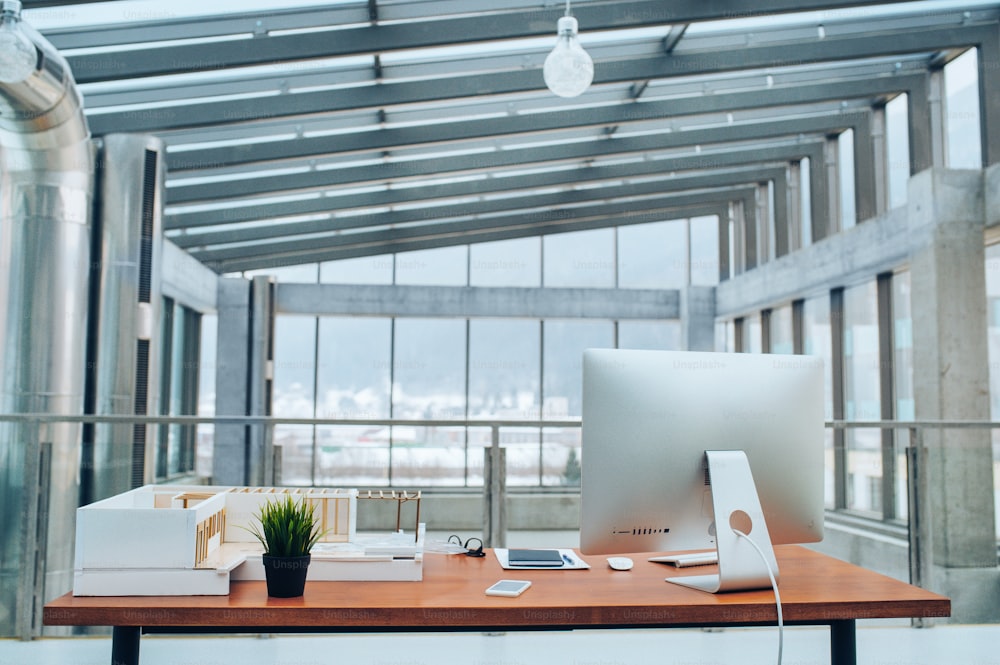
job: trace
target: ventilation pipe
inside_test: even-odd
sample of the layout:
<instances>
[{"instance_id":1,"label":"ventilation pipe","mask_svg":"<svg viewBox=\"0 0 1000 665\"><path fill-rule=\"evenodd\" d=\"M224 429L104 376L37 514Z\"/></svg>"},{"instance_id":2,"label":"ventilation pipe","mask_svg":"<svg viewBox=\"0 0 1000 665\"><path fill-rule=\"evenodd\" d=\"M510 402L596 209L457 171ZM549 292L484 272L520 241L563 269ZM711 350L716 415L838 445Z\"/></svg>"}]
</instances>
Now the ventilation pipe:
<instances>
[{"instance_id":1,"label":"ventilation pipe","mask_svg":"<svg viewBox=\"0 0 1000 665\"><path fill-rule=\"evenodd\" d=\"M83 404L90 245L95 155L80 97L67 64L52 45L20 19L20 1L0 0L0 413L83 414ZM0 423L0 636L30 637L40 632L41 604L71 587L75 511L78 502L80 425L61 423L42 424ZM52 453L47 461L41 453L50 447Z\"/></svg>"}]
</instances>

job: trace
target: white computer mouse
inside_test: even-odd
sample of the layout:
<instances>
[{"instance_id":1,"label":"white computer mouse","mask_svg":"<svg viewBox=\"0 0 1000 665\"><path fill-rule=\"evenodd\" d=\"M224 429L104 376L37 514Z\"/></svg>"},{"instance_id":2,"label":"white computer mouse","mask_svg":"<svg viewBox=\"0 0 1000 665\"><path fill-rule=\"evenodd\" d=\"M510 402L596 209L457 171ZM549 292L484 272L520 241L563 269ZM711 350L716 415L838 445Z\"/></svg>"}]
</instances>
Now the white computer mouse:
<instances>
[{"instance_id":1,"label":"white computer mouse","mask_svg":"<svg viewBox=\"0 0 1000 665\"><path fill-rule=\"evenodd\" d=\"M632 569L633 565L632 559L625 557L609 557L607 560L609 566L614 570L625 571Z\"/></svg>"}]
</instances>

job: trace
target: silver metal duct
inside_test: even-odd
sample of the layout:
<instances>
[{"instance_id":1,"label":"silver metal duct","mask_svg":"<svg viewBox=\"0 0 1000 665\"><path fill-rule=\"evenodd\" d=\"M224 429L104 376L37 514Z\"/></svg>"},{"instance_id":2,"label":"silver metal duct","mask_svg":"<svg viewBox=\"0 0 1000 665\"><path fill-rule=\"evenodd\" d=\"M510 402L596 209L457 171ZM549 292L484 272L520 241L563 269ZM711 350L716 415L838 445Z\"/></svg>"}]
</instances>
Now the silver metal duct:
<instances>
[{"instance_id":1,"label":"silver metal duct","mask_svg":"<svg viewBox=\"0 0 1000 665\"><path fill-rule=\"evenodd\" d=\"M46 40L20 20L20 2L0 1L0 413L82 414L83 404L90 236L95 154L80 98L66 62ZM40 603L71 588L74 527L79 488L79 425L57 424L42 426L5 424L0 434L0 635L27 637L39 630ZM36 468L43 442L53 444L48 482L40 482ZM39 509L36 520L27 518ZM45 579L35 579L43 569Z\"/></svg>"}]
</instances>

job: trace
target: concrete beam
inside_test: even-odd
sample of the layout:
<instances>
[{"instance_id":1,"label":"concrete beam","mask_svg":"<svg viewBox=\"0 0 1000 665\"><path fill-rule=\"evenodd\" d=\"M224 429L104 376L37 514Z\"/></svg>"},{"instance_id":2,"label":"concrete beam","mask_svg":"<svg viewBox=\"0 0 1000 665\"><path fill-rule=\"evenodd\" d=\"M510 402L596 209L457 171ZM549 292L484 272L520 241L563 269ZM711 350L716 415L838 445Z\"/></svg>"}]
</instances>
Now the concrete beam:
<instances>
[{"instance_id":1,"label":"concrete beam","mask_svg":"<svg viewBox=\"0 0 1000 665\"><path fill-rule=\"evenodd\" d=\"M217 307L219 283L218 275L171 241L164 239L161 261L161 285L163 296L172 298L177 302L203 313L215 311Z\"/></svg>"},{"instance_id":2,"label":"concrete beam","mask_svg":"<svg viewBox=\"0 0 1000 665\"><path fill-rule=\"evenodd\" d=\"M719 285L716 292L716 316L723 318L730 318L789 301L812 293L828 291L831 287L848 285L905 264L909 256L909 242L906 209L897 208L865 223L815 243L807 247L746 272Z\"/></svg>"},{"instance_id":3,"label":"concrete beam","mask_svg":"<svg viewBox=\"0 0 1000 665\"><path fill-rule=\"evenodd\" d=\"M385 285L279 284L276 289L276 310L277 314L445 317L590 318L621 320L626 319L676 319L680 317L680 296L677 290L628 290L569 288L512 288Z\"/></svg>"}]
</instances>

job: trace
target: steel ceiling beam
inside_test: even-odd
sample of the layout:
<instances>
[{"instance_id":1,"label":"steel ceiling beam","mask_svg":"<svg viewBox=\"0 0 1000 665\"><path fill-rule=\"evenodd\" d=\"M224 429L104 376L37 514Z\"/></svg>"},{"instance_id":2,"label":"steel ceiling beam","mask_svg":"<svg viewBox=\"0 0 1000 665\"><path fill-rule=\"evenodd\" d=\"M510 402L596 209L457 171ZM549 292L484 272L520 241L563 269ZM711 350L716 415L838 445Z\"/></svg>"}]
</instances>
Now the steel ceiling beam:
<instances>
[{"instance_id":1,"label":"steel ceiling beam","mask_svg":"<svg viewBox=\"0 0 1000 665\"><path fill-rule=\"evenodd\" d=\"M369 108L388 108L396 105L541 90L544 86L538 70L533 68L499 73L481 72L471 76L441 77L437 81L389 82L382 85L362 85L349 88L349 95L343 89L257 97L252 99L197 102L186 105L94 115L87 119L95 136L112 131L158 131L308 115ZM793 48L787 44L722 48L706 53L677 53L599 62L595 66L595 85L693 76L704 74L840 61L860 62L864 59L976 46L997 30L997 22L989 24L914 29L906 31L834 37L796 44Z\"/></svg>"},{"instance_id":2,"label":"steel ceiling beam","mask_svg":"<svg viewBox=\"0 0 1000 665\"><path fill-rule=\"evenodd\" d=\"M521 134L525 135L576 128L628 124L636 122L727 110L768 108L774 106L801 104L803 100L856 98L884 94L891 88L883 81L851 81L839 83L807 85L778 90L756 91L682 99L675 99L577 109L571 111L513 116L408 127L392 127L374 131L313 137L167 153L168 166L173 173L261 162L270 162L373 150L391 150L406 147Z\"/></svg>"},{"instance_id":3,"label":"steel ceiling beam","mask_svg":"<svg viewBox=\"0 0 1000 665\"><path fill-rule=\"evenodd\" d=\"M265 193L308 189L314 187L328 187L335 178L341 183L366 181L371 182L433 174L438 177L448 173L468 173L505 167L522 167L527 164L595 158L601 156L622 155L639 151L655 151L681 147L784 138L835 133L868 121L869 113L855 112L848 114L834 114L700 130L611 139L562 145L499 151L491 153L447 157L418 163L403 161L345 170L341 173L327 171L279 175L228 182L187 185L167 188L167 203L172 204L187 203Z\"/></svg>"},{"instance_id":4,"label":"steel ceiling beam","mask_svg":"<svg viewBox=\"0 0 1000 665\"><path fill-rule=\"evenodd\" d=\"M473 43L550 36L563 8L554 6L548 11L530 7L520 11L491 13L370 25L327 32L310 32L269 37L78 55L71 57L70 62L78 83L180 74L308 59L327 58ZM573 8L580 25L593 32L739 18L728 4L701 0L677 0L667 3L657 0L634 0L612 3L586 3ZM773 14L871 5L868 0L756 0L751 14L756 17ZM891 4L905 0L884 0L881 4Z\"/></svg>"},{"instance_id":5,"label":"steel ceiling beam","mask_svg":"<svg viewBox=\"0 0 1000 665\"><path fill-rule=\"evenodd\" d=\"M488 178L437 185L392 189L333 197L316 197L300 200L193 212L169 213L164 216L164 230L189 229L335 211L341 211L424 201L434 201L553 186L593 183L606 180L625 179L681 171L730 168L787 161L805 157L822 158L824 142L810 142L736 150L720 155L714 166L706 166L706 158L699 156L647 160L498 178Z\"/></svg>"},{"instance_id":6,"label":"steel ceiling beam","mask_svg":"<svg viewBox=\"0 0 1000 665\"><path fill-rule=\"evenodd\" d=\"M313 221L280 223L237 229L171 236L171 240L180 247L186 249L273 240L299 235L334 233L371 227L387 227L402 228L406 225L432 220L536 210L541 208L574 206L583 204L680 192L776 181L785 177L786 167L762 166L757 169L689 176L613 186L509 197L484 201L460 202L448 205L354 215Z\"/></svg>"},{"instance_id":7,"label":"steel ceiling beam","mask_svg":"<svg viewBox=\"0 0 1000 665\"><path fill-rule=\"evenodd\" d=\"M422 239L394 242L391 250L379 245L362 245L332 248L321 247L310 252L274 257L226 260L217 262L210 267L221 273L297 264L377 256L393 252L408 252L469 244L494 242L561 233L594 230L609 227L607 221L591 219L550 227L541 228L536 231L521 229L506 229L470 233L464 240L454 238ZM617 225L622 226L708 216L716 216L725 221L728 214L728 204L707 205L668 209L635 215L625 220L621 220Z\"/></svg>"},{"instance_id":8,"label":"steel ceiling beam","mask_svg":"<svg viewBox=\"0 0 1000 665\"><path fill-rule=\"evenodd\" d=\"M159 40L201 39L239 34L252 34L263 26L266 31L296 30L326 25L349 25L369 18L370 14L365 3L358 2L350 5L322 8L269 9L265 11L243 12L239 14L174 18L165 17L121 24L92 25L80 28L57 28L43 31L46 38L59 49L94 48L140 43L148 41L149 30L155 30ZM486 0L462 0L461 4L449 1L396 3L380 7L381 20L417 20L454 14L458 10L468 13L526 10L538 10L538 1L510 2L499 3ZM29 10L50 7L89 4L105 0L23 0L23 7ZM803 11L844 7L848 2L827 2L822 6L807 2L797 5ZM789 2L775 5L772 12L796 11L788 8ZM849 3L856 6L871 5L869 1ZM579 3L574 8L574 14L584 5ZM896 0L878 4L890 4Z\"/></svg>"},{"instance_id":9,"label":"steel ceiling beam","mask_svg":"<svg viewBox=\"0 0 1000 665\"><path fill-rule=\"evenodd\" d=\"M520 238L599 229L614 226L625 226L659 222L713 214L725 216L728 205L723 203L706 203L641 212L635 212L612 218L600 216L588 218L559 218L550 214L548 220L531 220L535 223L515 226L486 227L479 229L468 229L460 234L443 231L415 237L391 236L383 238L358 238L352 243L317 242L299 250L277 252L261 256L237 256L226 258L212 258L197 255L209 268L221 273L331 260L362 257L516 239ZM752 203L753 189L734 194L734 199Z\"/></svg>"},{"instance_id":10,"label":"steel ceiling beam","mask_svg":"<svg viewBox=\"0 0 1000 665\"><path fill-rule=\"evenodd\" d=\"M722 189L695 193L669 194L659 197L620 202L543 210L517 215L502 215L472 219L459 222L446 221L402 228L391 228L273 242L265 245L253 245L212 249L191 249L190 254L210 265L215 261L242 258L283 255L292 252L310 251L320 248L387 242L393 240L436 239L462 237L471 232L550 227L561 227L568 222L602 218L606 225L614 226L622 219L646 212L685 206L721 203L752 196L757 192L755 187Z\"/></svg>"}]
</instances>

